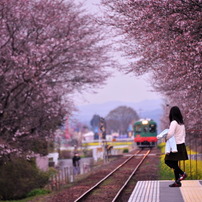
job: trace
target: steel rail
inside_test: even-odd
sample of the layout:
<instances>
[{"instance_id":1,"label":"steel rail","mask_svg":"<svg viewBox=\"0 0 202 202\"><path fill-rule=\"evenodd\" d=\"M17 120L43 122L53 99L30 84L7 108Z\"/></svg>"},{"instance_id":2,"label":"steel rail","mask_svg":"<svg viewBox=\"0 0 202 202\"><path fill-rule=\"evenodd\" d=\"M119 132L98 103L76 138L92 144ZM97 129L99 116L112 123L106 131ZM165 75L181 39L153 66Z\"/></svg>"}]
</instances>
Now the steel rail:
<instances>
[{"instance_id":1,"label":"steel rail","mask_svg":"<svg viewBox=\"0 0 202 202\"><path fill-rule=\"evenodd\" d=\"M92 187L84 193L78 198L73 202L78 202L83 198L89 193L97 187L104 181L108 178L114 173L121 167L127 163L130 159L134 158L137 154L141 152L141 150L138 151L133 155L127 159L121 164L118 166L106 176L97 183Z\"/></svg>"},{"instance_id":2,"label":"steel rail","mask_svg":"<svg viewBox=\"0 0 202 202\"><path fill-rule=\"evenodd\" d=\"M117 200L121 193L127 185L128 183L134 175L135 174L137 170L140 166L151 151L152 150L148 150L148 151L141 160L132 173L129 177L124 184L117 193L113 200L111 201L114 202Z\"/></svg>"}]
</instances>

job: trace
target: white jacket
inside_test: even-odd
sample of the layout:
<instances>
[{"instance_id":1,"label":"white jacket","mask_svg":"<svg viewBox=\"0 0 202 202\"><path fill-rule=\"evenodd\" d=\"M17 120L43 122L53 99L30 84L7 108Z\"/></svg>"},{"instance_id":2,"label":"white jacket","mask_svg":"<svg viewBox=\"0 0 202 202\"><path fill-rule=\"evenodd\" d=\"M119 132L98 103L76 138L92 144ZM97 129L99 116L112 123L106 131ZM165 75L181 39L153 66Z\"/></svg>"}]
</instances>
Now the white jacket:
<instances>
[{"instance_id":1,"label":"white jacket","mask_svg":"<svg viewBox=\"0 0 202 202\"><path fill-rule=\"evenodd\" d=\"M177 149L176 140L175 142L175 138L173 135L171 138L166 141L165 152L165 154L169 154L171 152L176 153L174 152L178 152ZM158 136L157 134L157 139L165 138L166 137L169 130L170 129L167 129L163 130Z\"/></svg>"},{"instance_id":2,"label":"white jacket","mask_svg":"<svg viewBox=\"0 0 202 202\"><path fill-rule=\"evenodd\" d=\"M167 137L165 138L170 139L173 135L175 138L176 144L180 144L185 143L185 138L186 134L185 132L185 128L184 124L181 125L177 123L178 122L174 120L170 123L169 130L167 133Z\"/></svg>"}]
</instances>

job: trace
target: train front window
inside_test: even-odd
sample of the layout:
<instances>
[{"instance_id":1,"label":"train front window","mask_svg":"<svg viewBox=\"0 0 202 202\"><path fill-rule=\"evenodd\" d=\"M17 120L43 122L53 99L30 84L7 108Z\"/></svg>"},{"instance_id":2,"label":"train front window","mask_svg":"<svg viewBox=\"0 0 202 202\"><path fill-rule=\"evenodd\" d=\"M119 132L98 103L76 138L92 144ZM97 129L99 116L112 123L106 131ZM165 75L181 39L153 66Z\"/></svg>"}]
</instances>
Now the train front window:
<instances>
[{"instance_id":1,"label":"train front window","mask_svg":"<svg viewBox=\"0 0 202 202\"><path fill-rule=\"evenodd\" d=\"M144 132L147 133L145 132L149 132L149 127L147 126L144 127Z\"/></svg>"},{"instance_id":2,"label":"train front window","mask_svg":"<svg viewBox=\"0 0 202 202\"><path fill-rule=\"evenodd\" d=\"M136 125L135 128L135 132L138 132L136 133L141 132L141 125Z\"/></svg>"},{"instance_id":3,"label":"train front window","mask_svg":"<svg viewBox=\"0 0 202 202\"><path fill-rule=\"evenodd\" d=\"M150 124L149 129L150 132L152 133L156 132L156 125L152 124Z\"/></svg>"}]
</instances>

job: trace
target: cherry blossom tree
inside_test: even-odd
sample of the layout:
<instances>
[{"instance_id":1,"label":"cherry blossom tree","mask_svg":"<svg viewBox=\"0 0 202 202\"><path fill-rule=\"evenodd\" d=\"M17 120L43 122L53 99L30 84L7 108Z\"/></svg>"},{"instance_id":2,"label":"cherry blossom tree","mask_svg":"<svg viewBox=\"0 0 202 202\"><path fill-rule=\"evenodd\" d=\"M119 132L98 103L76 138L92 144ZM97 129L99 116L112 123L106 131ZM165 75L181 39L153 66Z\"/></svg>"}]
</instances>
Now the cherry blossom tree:
<instances>
[{"instance_id":1,"label":"cherry blossom tree","mask_svg":"<svg viewBox=\"0 0 202 202\"><path fill-rule=\"evenodd\" d=\"M152 76L151 83L155 89L165 96L166 103L170 106L177 105L182 109L188 123L188 128L199 128L201 124L202 104L202 73L201 64L202 60L201 56L202 44L202 2L199 0L142 0L129 0L125 1L119 0L102 0L103 4L106 8L105 21L122 36L122 44L121 48L128 57L132 64L125 66L125 72L133 72L137 75L141 75L145 73L150 72Z\"/></svg>"},{"instance_id":2,"label":"cherry blossom tree","mask_svg":"<svg viewBox=\"0 0 202 202\"><path fill-rule=\"evenodd\" d=\"M103 42L105 39L102 26L96 23L94 17L88 14L78 5L71 1L55 0L32 0L28 1L20 0L1 0L0 6L0 79L0 157L13 152L23 153L26 151L32 152L38 150L35 143L40 141L44 143L53 136L55 130L64 120L64 116L70 114L73 109L73 103L71 99L71 94L76 91L81 92L87 88L92 88L103 83L108 76L105 70L111 63L107 55L109 49L107 44Z\"/></svg>"}]
</instances>

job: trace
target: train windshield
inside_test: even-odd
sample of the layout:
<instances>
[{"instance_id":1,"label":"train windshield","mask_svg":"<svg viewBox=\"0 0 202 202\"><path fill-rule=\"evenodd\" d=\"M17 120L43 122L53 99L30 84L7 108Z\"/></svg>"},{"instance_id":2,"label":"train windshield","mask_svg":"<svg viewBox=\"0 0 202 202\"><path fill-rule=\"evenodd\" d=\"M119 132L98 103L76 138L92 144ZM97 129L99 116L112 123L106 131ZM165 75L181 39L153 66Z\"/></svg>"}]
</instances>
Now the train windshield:
<instances>
[{"instance_id":1,"label":"train windshield","mask_svg":"<svg viewBox=\"0 0 202 202\"><path fill-rule=\"evenodd\" d=\"M135 131L136 133L145 132L155 133L156 131L156 125L154 124L150 124L148 125L135 125Z\"/></svg>"},{"instance_id":2,"label":"train windshield","mask_svg":"<svg viewBox=\"0 0 202 202\"><path fill-rule=\"evenodd\" d=\"M156 125L154 124L150 124L149 127L149 132L154 133L156 132Z\"/></svg>"},{"instance_id":3,"label":"train windshield","mask_svg":"<svg viewBox=\"0 0 202 202\"><path fill-rule=\"evenodd\" d=\"M138 132L136 133L141 132L142 126L140 125L136 125L135 128L135 132Z\"/></svg>"}]
</instances>

